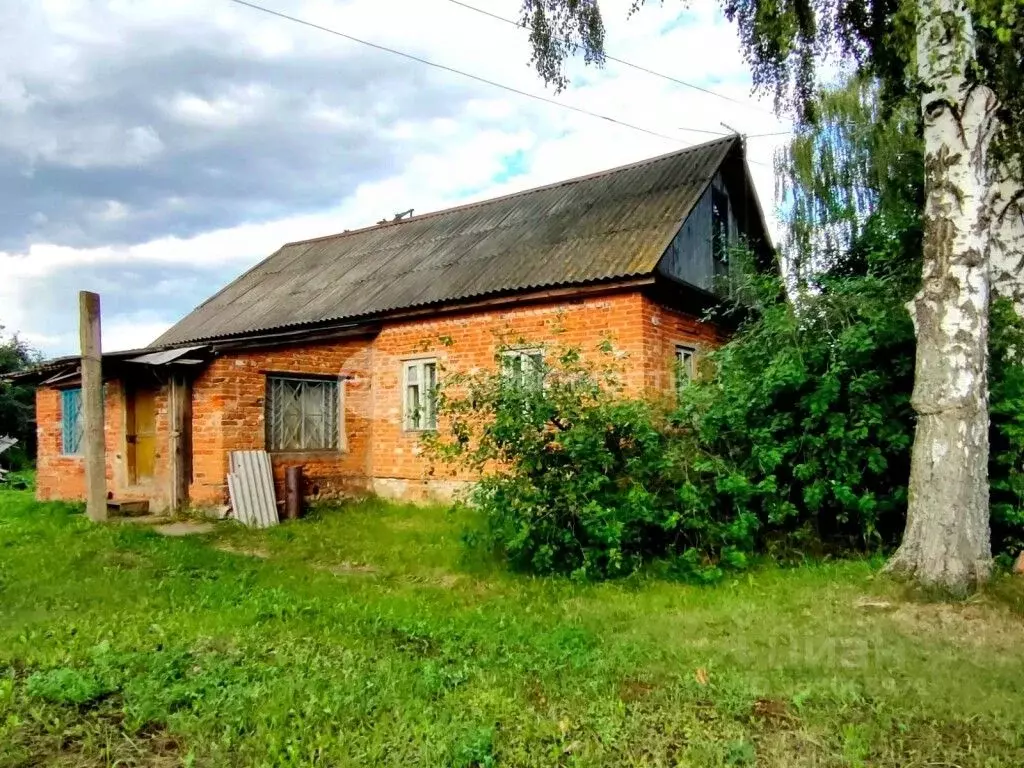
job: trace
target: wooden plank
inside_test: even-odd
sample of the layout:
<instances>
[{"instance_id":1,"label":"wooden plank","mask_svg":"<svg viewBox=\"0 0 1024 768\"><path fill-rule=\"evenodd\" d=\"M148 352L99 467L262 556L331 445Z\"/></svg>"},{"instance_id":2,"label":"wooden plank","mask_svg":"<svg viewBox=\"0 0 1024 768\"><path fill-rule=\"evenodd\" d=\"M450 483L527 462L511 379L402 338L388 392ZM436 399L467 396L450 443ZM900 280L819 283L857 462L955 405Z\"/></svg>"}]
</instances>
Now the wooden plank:
<instances>
[{"instance_id":1,"label":"wooden plank","mask_svg":"<svg viewBox=\"0 0 1024 768\"><path fill-rule=\"evenodd\" d=\"M149 511L149 502L145 500L124 500L112 499L107 501L107 507L110 515L117 517L130 517L147 515Z\"/></svg>"},{"instance_id":2,"label":"wooden plank","mask_svg":"<svg viewBox=\"0 0 1024 768\"><path fill-rule=\"evenodd\" d=\"M101 324L100 319L100 297L95 292L79 291L80 317L81 376L82 380L81 394L84 426L83 446L87 508L87 515L92 521L101 522L107 520L102 364Z\"/></svg>"},{"instance_id":3,"label":"wooden plank","mask_svg":"<svg viewBox=\"0 0 1024 768\"><path fill-rule=\"evenodd\" d=\"M156 453L156 392L152 389L147 387L134 389L135 413L135 421L136 481L142 483L151 481L155 475Z\"/></svg>"},{"instance_id":4,"label":"wooden plank","mask_svg":"<svg viewBox=\"0 0 1024 768\"><path fill-rule=\"evenodd\" d=\"M186 509L189 503L189 487L192 477L191 422L191 382L182 375L174 374L170 380L169 403L170 443L169 447L170 459L170 492L171 508L176 511Z\"/></svg>"}]
</instances>

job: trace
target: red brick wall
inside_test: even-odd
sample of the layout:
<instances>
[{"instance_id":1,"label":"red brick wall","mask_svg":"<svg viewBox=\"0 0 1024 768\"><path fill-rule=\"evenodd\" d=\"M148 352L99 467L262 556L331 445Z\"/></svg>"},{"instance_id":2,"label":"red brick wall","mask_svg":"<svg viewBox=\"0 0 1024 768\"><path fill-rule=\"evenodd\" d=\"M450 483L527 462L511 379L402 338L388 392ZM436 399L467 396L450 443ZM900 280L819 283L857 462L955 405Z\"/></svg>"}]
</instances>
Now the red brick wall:
<instances>
[{"instance_id":1,"label":"red brick wall","mask_svg":"<svg viewBox=\"0 0 1024 768\"><path fill-rule=\"evenodd\" d=\"M402 392L403 360L432 354L444 369L464 371L494 367L497 351L504 346L520 344L554 347L578 346L586 353L597 355L596 347L605 337L610 338L623 361L626 386L635 392L643 385L641 324L644 298L636 291L596 297L475 312L426 320L389 324L383 329L374 344L375 363L373 369L374 431L371 463L374 489L383 494L414 498L424 494L428 483L434 483L428 462L420 455L419 433L404 431L402 421ZM466 480L461 475L450 476L450 468L438 468L445 480Z\"/></svg>"},{"instance_id":2,"label":"red brick wall","mask_svg":"<svg viewBox=\"0 0 1024 768\"><path fill-rule=\"evenodd\" d=\"M248 352L215 359L194 382L192 405L193 482L190 489L191 500L200 506L227 502L226 480L228 451L264 449L266 380L268 372L344 376L346 448L342 452L274 453L272 457L280 497L285 467L297 464L304 466L308 492L335 493L369 488L388 495L416 498L438 490L443 493L468 478L445 470L435 475L419 449L420 434L403 429L402 384L404 360L433 356L444 371L492 368L499 348L522 343L552 348L577 345L586 354L598 355L597 345L609 338L621 362L627 392L654 395L673 391L674 345L683 342L701 349L720 343L724 337L714 327L684 313L661 306L636 290L585 298L499 308L386 324L377 336ZM60 457L59 392L42 388L37 398L39 413L39 493L41 498L81 498L84 492L80 459ZM124 418L122 389L113 381L107 391L108 480L116 493L126 488L123 465ZM160 391L157 401L157 476L148 496L159 506L166 504L168 483L166 390Z\"/></svg>"},{"instance_id":3,"label":"red brick wall","mask_svg":"<svg viewBox=\"0 0 1024 768\"><path fill-rule=\"evenodd\" d=\"M272 372L353 377L345 383L345 428L348 448L342 452L273 453L273 464L278 484L282 484L286 466L301 464L305 469L308 490L330 493L364 486L369 470L367 462L370 427L369 386L370 340L359 339L250 352L218 358L198 377L193 386L193 482L190 489L191 500L198 504L221 504L227 500L225 479L228 467L227 452L235 450L259 450L265 448L265 403L267 374Z\"/></svg>"},{"instance_id":4,"label":"red brick wall","mask_svg":"<svg viewBox=\"0 0 1024 768\"><path fill-rule=\"evenodd\" d=\"M676 344L695 347L698 367L702 353L719 346L727 340L728 334L716 326L703 320L699 317L666 307L644 296L643 301L643 330L645 389L649 395L656 397L660 394L665 396L674 397L676 365L675 358Z\"/></svg>"},{"instance_id":5,"label":"red brick wall","mask_svg":"<svg viewBox=\"0 0 1024 768\"><path fill-rule=\"evenodd\" d=\"M85 499L84 470L81 457L66 457L62 455L61 390L49 388L39 388L36 393L37 447L37 495L41 500L60 499Z\"/></svg>"},{"instance_id":6,"label":"red brick wall","mask_svg":"<svg viewBox=\"0 0 1024 768\"><path fill-rule=\"evenodd\" d=\"M167 505L169 469L167 449L167 397L165 388L158 389L156 396L156 455L153 480L143 486L129 486L125 458L125 422L124 391L123 382L112 380L105 383L104 412L104 429L108 494L119 498L150 499L156 509ZM60 499L85 500L84 466L82 456L62 456L61 390L52 388L39 388L36 393L38 451L37 458L37 495L41 500Z\"/></svg>"}]
</instances>

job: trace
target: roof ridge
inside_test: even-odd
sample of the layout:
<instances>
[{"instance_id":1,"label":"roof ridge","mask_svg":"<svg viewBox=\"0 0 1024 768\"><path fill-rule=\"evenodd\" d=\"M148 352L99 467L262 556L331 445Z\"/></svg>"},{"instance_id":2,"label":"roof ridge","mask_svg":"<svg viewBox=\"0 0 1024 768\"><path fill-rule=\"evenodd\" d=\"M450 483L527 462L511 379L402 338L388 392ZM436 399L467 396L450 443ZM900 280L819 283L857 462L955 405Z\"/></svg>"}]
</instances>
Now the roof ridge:
<instances>
[{"instance_id":1,"label":"roof ridge","mask_svg":"<svg viewBox=\"0 0 1024 768\"><path fill-rule=\"evenodd\" d=\"M598 178L640 167L669 158L699 150L704 150L720 142L735 141L741 138L737 133L726 136L659 155L608 169L578 176L487 199L462 204L395 221L388 221L331 234L287 242L282 245L281 249L292 246L310 244L337 238L342 238L376 229L382 229L468 209L508 200L545 190L552 189Z\"/></svg>"}]
</instances>

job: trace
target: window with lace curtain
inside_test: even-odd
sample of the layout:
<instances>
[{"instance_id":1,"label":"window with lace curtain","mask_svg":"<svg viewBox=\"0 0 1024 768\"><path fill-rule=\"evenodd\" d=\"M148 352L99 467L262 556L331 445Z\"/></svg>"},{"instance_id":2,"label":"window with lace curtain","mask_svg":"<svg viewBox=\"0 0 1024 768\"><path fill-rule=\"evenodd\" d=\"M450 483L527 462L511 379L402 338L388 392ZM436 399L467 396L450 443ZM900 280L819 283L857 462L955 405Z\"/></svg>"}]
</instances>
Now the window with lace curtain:
<instances>
[{"instance_id":1,"label":"window with lace curtain","mask_svg":"<svg viewBox=\"0 0 1024 768\"><path fill-rule=\"evenodd\" d=\"M266 443L268 451L333 451L344 449L341 435L342 423L341 389L337 379L321 379L296 376L267 376L266 404Z\"/></svg>"},{"instance_id":2,"label":"window with lace curtain","mask_svg":"<svg viewBox=\"0 0 1024 768\"><path fill-rule=\"evenodd\" d=\"M428 431L437 429L436 401L437 397L437 362L433 359L408 360L403 364L404 394L403 400L404 426L405 431Z\"/></svg>"},{"instance_id":3,"label":"window with lace curtain","mask_svg":"<svg viewBox=\"0 0 1024 768\"><path fill-rule=\"evenodd\" d=\"M677 393L681 392L683 388L693 380L695 375L695 364L696 350L694 347L683 345L676 345L675 350L675 381Z\"/></svg>"},{"instance_id":4,"label":"window with lace curtain","mask_svg":"<svg viewBox=\"0 0 1024 768\"><path fill-rule=\"evenodd\" d=\"M528 389L537 390L542 386L544 375L544 362L543 351L535 349L509 349L502 352L502 372L506 380L517 386Z\"/></svg>"}]
</instances>

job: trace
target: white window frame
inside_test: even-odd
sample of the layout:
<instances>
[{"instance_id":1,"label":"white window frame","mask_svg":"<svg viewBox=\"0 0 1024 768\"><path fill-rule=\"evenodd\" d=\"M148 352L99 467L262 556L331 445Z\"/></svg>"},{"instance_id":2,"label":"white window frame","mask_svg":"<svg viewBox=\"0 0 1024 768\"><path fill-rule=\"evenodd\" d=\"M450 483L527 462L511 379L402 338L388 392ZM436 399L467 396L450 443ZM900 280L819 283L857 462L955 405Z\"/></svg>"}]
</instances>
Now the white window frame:
<instances>
[{"instance_id":1,"label":"white window frame","mask_svg":"<svg viewBox=\"0 0 1024 768\"><path fill-rule=\"evenodd\" d=\"M402 386L401 393L403 429L407 432L420 432L437 431L436 395L439 367L437 357L424 357L423 358L407 359L402 362ZM433 368L433 389L429 390L425 387L428 366ZM410 388L415 385L418 389L415 409L411 407ZM410 372L414 372L415 382L411 381Z\"/></svg>"},{"instance_id":2,"label":"white window frame","mask_svg":"<svg viewBox=\"0 0 1024 768\"><path fill-rule=\"evenodd\" d=\"M524 387L529 385L527 367L539 366L536 370L538 374L542 374L545 358L543 349L538 348L512 348L501 351L501 374L511 381L514 381L516 375L511 369L511 361L520 360L520 367L517 384Z\"/></svg>"},{"instance_id":3,"label":"white window frame","mask_svg":"<svg viewBox=\"0 0 1024 768\"><path fill-rule=\"evenodd\" d=\"M273 371L266 373L266 384L264 409L266 422L265 433L266 451L273 453L345 453L348 449L345 412L345 390L346 376L334 378L309 374ZM272 410L271 403L273 380L282 380L335 385L336 405L336 447L299 448L283 448L271 446L272 419Z\"/></svg>"},{"instance_id":4,"label":"white window frame","mask_svg":"<svg viewBox=\"0 0 1024 768\"><path fill-rule=\"evenodd\" d=\"M685 385L694 380L696 374L697 348L691 344L681 343L676 343L674 349L674 356L673 361L676 391L679 392Z\"/></svg>"}]
</instances>

